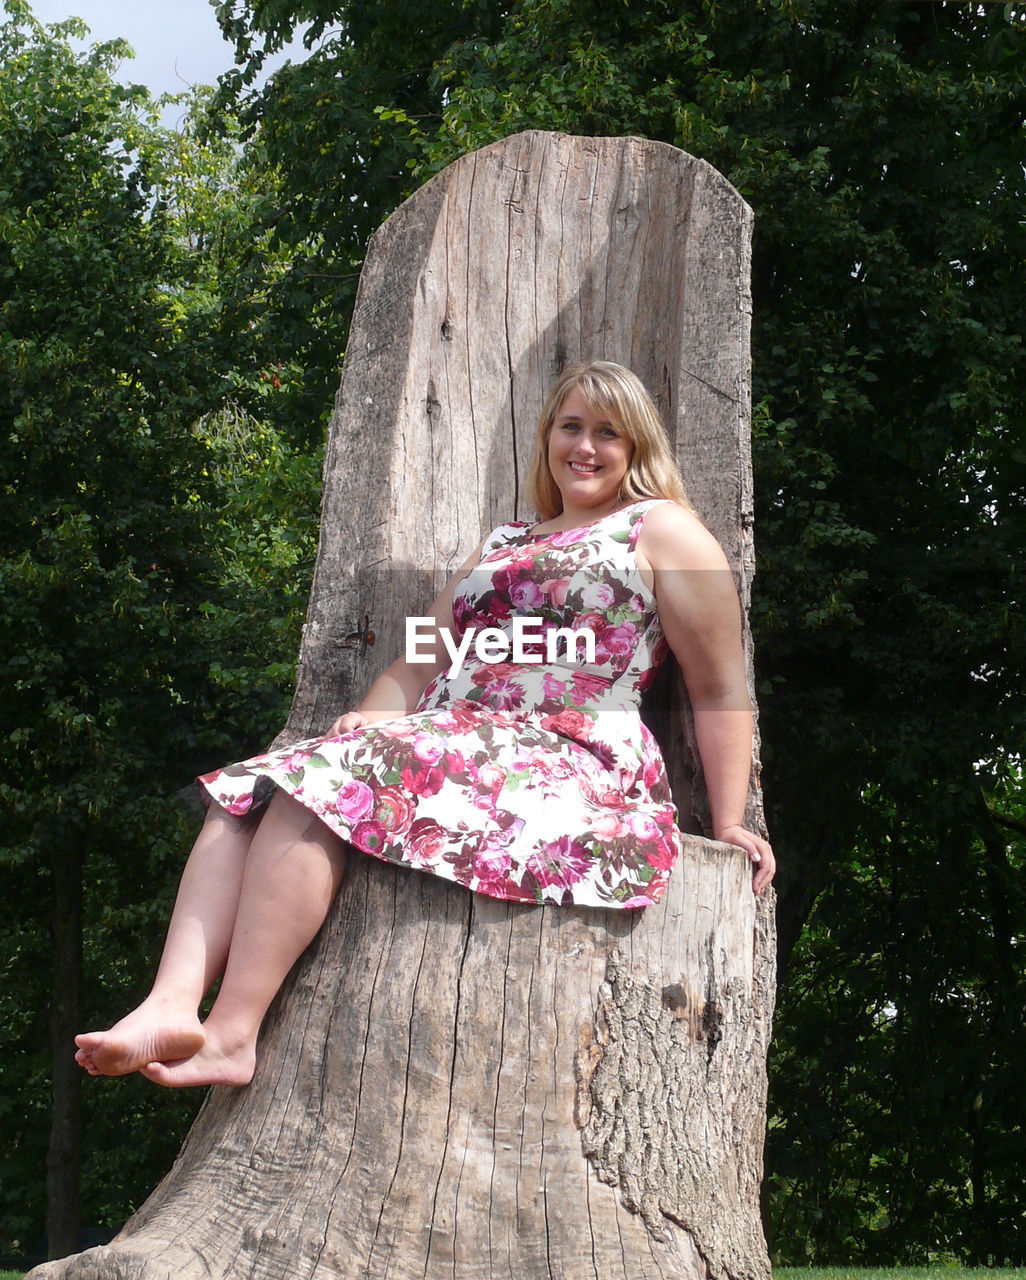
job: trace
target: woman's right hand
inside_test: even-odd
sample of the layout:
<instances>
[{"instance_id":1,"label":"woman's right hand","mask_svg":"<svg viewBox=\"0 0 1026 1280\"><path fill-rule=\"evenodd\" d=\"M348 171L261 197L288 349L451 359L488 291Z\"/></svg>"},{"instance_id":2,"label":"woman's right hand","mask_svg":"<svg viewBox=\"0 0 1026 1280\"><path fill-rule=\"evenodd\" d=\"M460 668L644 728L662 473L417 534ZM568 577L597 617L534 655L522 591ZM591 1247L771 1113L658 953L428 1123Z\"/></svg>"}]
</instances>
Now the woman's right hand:
<instances>
[{"instance_id":1,"label":"woman's right hand","mask_svg":"<svg viewBox=\"0 0 1026 1280\"><path fill-rule=\"evenodd\" d=\"M357 711L349 711L336 719L329 730L328 737L338 736L361 728L370 723L366 716Z\"/></svg>"}]
</instances>

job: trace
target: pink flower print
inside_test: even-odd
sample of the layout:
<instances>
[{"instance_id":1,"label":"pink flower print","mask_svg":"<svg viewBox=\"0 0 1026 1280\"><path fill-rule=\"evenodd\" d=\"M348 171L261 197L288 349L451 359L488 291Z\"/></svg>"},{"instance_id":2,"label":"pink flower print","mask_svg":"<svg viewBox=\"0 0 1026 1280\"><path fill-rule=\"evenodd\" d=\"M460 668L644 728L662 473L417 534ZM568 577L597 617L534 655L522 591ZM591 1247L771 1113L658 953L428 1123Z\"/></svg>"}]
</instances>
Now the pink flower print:
<instances>
[{"instance_id":1,"label":"pink flower print","mask_svg":"<svg viewBox=\"0 0 1026 1280\"><path fill-rule=\"evenodd\" d=\"M478 704L468 699L458 699L449 704L449 713L452 718L454 732L475 732L479 729L480 715Z\"/></svg>"},{"instance_id":2,"label":"pink flower print","mask_svg":"<svg viewBox=\"0 0 1026 1280\"><path fill-rule=\"evenodd\" d=\"M374 805L373 818L388 834L402 834L409 827L413 812L413 806L405 793L400 787L392 785L383 787L378 791Z\"/></svg>"},{"instance_id":3,"label":"pink flower print","mask_svg":"<svg viewBox=\"0 0 1026 1280\"><path fill-rule=\"evenodd\" d=\"M580 630L590 630L598 635L606 626L606 618L601 614L594 611L590 611L582 614L576 619L575 629Z\"/></svg>"},{"instance_id":4,"label":"pink flower print","mask_svg":"<svg viewBox=\"0 0 1026 1280\"><path fill-rule=\"evenodd\" d=\"M480 766L479 773L480 784L490 792L493 797L498 795L506 781L506 770L490 760Z\"/></svg>"},{"instance_id":5,"label":"pink flower print","mask_svg":"<svg viewBox=\"0 0 1026 1280\"><path fill-rule=\"evenodd\" d=\"M512 710L520 706L524 700L524 689L512 678L494 680L487 686L487 699L488 705L497 711L505 711Z\"/></svg>"},{"instance_id":6,"label":"pink flower print","mask_svg":"<svg viewBox=\"0 0 1026 1280\"><path fill-rule=\"evenodd\" d=\"M548 635L557 629L557 624L549 619L544 619L540 627L532 628L531 634L522 638L522 646L525 654L529 655L526 659L526 665L535 667L540 663L545 661L547 640Z\"/></svg>"},{"instance_id":7,"label":"pink flower print","mask_svg":"<svg viewBox=\"0 0 1026 1280\"><path fill-rule=\"evenodd\" d=\"M446 750L441 762L441 766L449 777L461 777L468 776L468 763L462 752Z\"/></svg>"},{"instance_id":8,"label":"pink flower print","mask_svg":"<svg viewBox=\"0 0 1026 1280\"><path fill-rule=\"evenodd\" d=\"M571 795L576 779L572 773L568 773L564 764L553 765L552 760L534 764L525 785L537 799L536 803L542 804L548 801L555 802L561 806L567 802L568 790Z\"/></svg>"},{"instance_id":9,"label":"pink flower print","mask_svg":"<svg viewBox=\"0 0 1026 1280\"><path fill-rule=\"evenodd\" d=\"M558 578L544 582L542 588L550 603L557 608L565 608L570 581L568 577Z\"/></svg>"},{"instance_id":10,"label":"pink flower print","mask_svg":"<svg viewBox=\"0 0 1026 1280\"><path fill-rule=\"evenodd\" d=\"M661 638L652 598L623 556L627 515L617 525L530 539L512 525L501 548L493 548L477 581L460 583L451 613L464 638L491 624L510 632L517 615L538 616L542 661L484 663L472 651L459 680L443 673L430 681L414 712L332 740L318 736L252 763L298 793L307 807L371 854L396 858L511 902L605 900L615 907L641 907L660 897L680 846L661 759L640 728L635 702ZM578 646L574 661L561 643L554 663L544 659L545 641L559 624L593 633L600 641L593 666ZM250 808L253 771L246 762L235 777L219 773L213 783L243 810Z\"/></svg>"},{"instance_id":11,"label":"pink flower print","mask_svg":"<svg viewBox=\"0 0 1026 1280\"><path fill-rule=\"evenodd\" d=\"M650 905L657 900L657 894L653 891L651 896L645 895L636 895L624 901L621 905L625 908L642 908ZM658 885L659 891L664 887L663 880L658 880L654 877L650 884L650 890L654 890Z\"/></svg>"},{"instance_id":12,"label":"pink flower print","mask_svg":"<svg viewBox=\"0 0 1026 1280\"><path fill-rule=\"evenodd\" d=\"M646 842L658 839L660 832L656 823L650 815L638 812L628 814L626 821L631 831L639 840Z\"/></svg>"},{"instance_id":13,"label":"pink flower print","mask_svg":"<svg viewBox=\"0 0 1026 1280\"><path fill-rule=\"evenodd\" d=\"M387 833L385 827L379 822L372 820L363 820L355 826L350 837L353 844L358 848L368 853L377 854L383 849L387 842Z\"/></svg>"},{"instance_id":14,"label":"pink flower print","mask_svg":"<svg viewBox=\"0 0 1026 1280\"><path fill-rule=\"evenodd\" d=\"M415 865L430 865L438 861L445 849L447 841L445 830L432 819L420 818L411 827L403 846L411 862Z\"/></svg>"},{"instance_id":15,"label":"pink flower print","mask_svg":"<svg viewBox=\"0 0 1026 1280\"><path fill-rule=\"evenodd\" d=\"M483 688L496 681L504 678L508 664L488 663L482 663L472 673L472 683L479 688Z\"/></svg>"},{"instance_id":16,"label":"pink flower print","mask_svg":"<svg viewBox=\"0 0 1026 1280\"><path fill-rule=\"evenodd\" d=\"M663 757L659 753L659 748L652 748L647 742L642 752L641 765L641 782L653 800L669 800L670 794L669 779L667 775L667 768L663 763Z\"/></svg>"},{"instance_id":17,"label":"pink flower print","mask_svg":"<svg viewBox=\"0 0 1026 1280\"><path fill-rule=\"evenodd\" d=\"M554 781L576 779L578 771L578 766L576 762L561 754L557 755L547 750L537 749L530 752L528 763L543 779Z\"/></svg>"},{"instance_id":18,"label":"pink flower print","mask_svg":"<svg viewBox=\"0 0 1026 1280\"><path fill-rule=\"evenodd\" d=\"M575 672L572 678L574 699L579 702L587 702L608 689L609 681L599 676L583 672Z\"/></svg>"},{"instance_id":19,"label":"pink flower print","mask_svg":"<svg viewBox=\"0 0 1026 1280\"><path fill-rule=\"evenodd\" d=\"M403 787L413 794L426 797L435 795L440 791L446 779L445 771L440 768L432 767L422 769L416 772L410 767L405 767L400 774Z\"/></svg>"},{"instance_id":20,"label":"pink flower print","mask_svg":"<svg viewBox=\"0 0 1026 1280\"><path fill-rule=\"evenodd\" d=\"M229 794L219 796L216 802L224 809L235 816L244 816L252 807L254 796L249 792L236 795Z\"/></svg>"},{"instance_id":21,"label":"pink flower print","mask_svg":"<svg viewBox=\"0 0 1026 1280\"><path fill-rule=\"evenodd\" d=\"M410 718L402 718L378 722L373 726L386 738L402 741L412 741L418 732L416 724L412 722Z\"/></svg>"},{"instance_id":22,"label":"pink flower print","mask_svg":"<svg viewBox=\"0 0 1026 1280\"><path fill-rule=\"evenodd\" d=\"M511 587L509 594L510 600L517 611L526 614L533 612L544 603L546 598L542 586L528 578Z\"/></svg>"},{"instance_id":23,"label":"pink flower print","mask_svg":"<svg viewBox=\"0 0 1026 1280\"><path fill-rule=\"evenodd\" d=\"M506 762L510 773L521 773L533 767L535 755L534 749L521 743L511 746Z\"/></svg>"},{"instance_id":24,"label":"pink flower print","mask_svg":"<svg viewBox=\"0 0 1026 1280\"><path fill-rule=\"evenodd\" d=\"M512 841L519 837L525 825L525 821L511 812L496 808L493 814L493 818L504 838Z\"/></svg>"},{"instance_id":25,"label":"pink flower print","mask_svg":"<svg viewBox=\"0 0 1026 1280\"><path fill-rule=\"evenodd\" d=\"M304 769L312 753L308 750L298 750L282 758L280 767L289 773L301 773Z\"/></svg>"},{"instance_id":26,"label":"pink flower print","mask_svg":"<svg viewBox=\"0 0 1026 1280\"><path fill-rule=\"evenodd\" d=\"M507 566L495 570L491 577L492 587L495 592L508 597L510 591L521 584L525 579L530 579L534 565L533 559L529 557L523 559L511 561Z\"/></svg>"},{"instance_id":27,"label":"pink flower print","mask_svg":"<svg viewBox=\"0 0 1026 1280\"><path fill-rule=\"evenodd\" d=\"M580 783L582 792L591 803L616 812L625 812L634 802L619 790L613 787L604 788L582 773Z\"/></svg>"},{"instance_id":28,"label":"pink flower print","mask_svg":"<svg viewBox=\"0 0 1026 1280\"><path fill-rule=\"evenodd\" d=\"M340 788L336 793L334 805L339 815L351 823L355 823L367 816L371 809L374 797L371 788L365 783L356 779L352 779Z\"/></svg>"},{"instance_id":29,"label":"pink flower print","mask_svg":"<svg viewBox=\"0 0 1026 1280\"><path fill-rule=\"evenodd\" d=\"M636 629L631 624L619 624L621 625L606 628L596 636L596 658L601 661L611 656L621 657L632 655L635 646L637 635Z\"/></svg>"},{"instance_id":30,"label":"pink flower print","mask_svg":"<svg viewBox=\"0 0 1026 1280\"><path fill-rule=\"evenodd\" d=\"M588 741L588 750L604 769L611 770L617 767L616 755L613 747L606 742L593 738ZM634 771L626 771L621 768L618 772L618 780L621 786L627 789L631 786L634 776Z\"/></svg>"},{"instance_id":31,"label":"pink flower print","mask_svg":"<svg viewBox=\"0 0 1026 1280\"><path fill-rule=\"evenodd\" d=\"M473 866L473 873L479 882L479 888L486 890L500 885L506 877L513 863L506 845L509 839L508 834L490 833L482 836L474 853Z\"/></svg>"},{"instance_id":32,"label":"pink flower print","mask_svg":"<svg viewBox=\"0 0 1026 1280\"><path fill-rule=\"evenodd\" d=\"M593 835L598 839L606 841L620 838L627 833L627 827L616 814L608 813L599 816L592 821L591 827Z\"/></svg>"},{"instance_id":33,"label":"pink flower print","mask_svg":"<svg viewBox=\"0 0 1026 1280\"><path fill-rule=\"evenodd\" d=\"M568 529L549 535L547 539L553 547L558 547L571 546L577 543L580 533L580 529Z\"/></svg>"},{"instance_id":34,"label":"pink flower print","mask_svg":"<svg viewBox=\"0 0 1026 1280\"><path fill-rule=\"evenodd\" d=\"M586 739L592 724L591 718L575 707L566 707L557 715L544 716L541 721L542 727L547 730L568 738L579 740Z\"/></svg>"},{"instance_id":35,"label":"pink flower print","mask_svg":"<svg viewBox=\"0 0 1026 1280\"><path fill-rule=\"evenodd\" d=\"M553 885L566 887L580 880L587 872L592 864L592 859L582 844L564 835L555 841L543 844L540 849L533 852L527 862L526 867L540 886L545 887Z\"/></svg>"},{"instance_id":36,"label":"pink flower print","mask_svg":"<svg viewBox=\"0 0 1026 1280\"><path fill-rule=\"evenodd\" d=\"M670 871L675 864L677 853L676 848L670 842L660 839L647 845L644 851L647 864L659 871Z\"/></svg>"},{"instance_id":37,"label":"pink flower print","mask_svg":"<svg viewBox=\"0 0 1026 1280\"><path fill-rule=\"evenodd\" d=\"M294 797L334 829L340 815L336 806L329 796L314 794L307 795L301 786L292 793Z\"/></svg>"},{"instance_id":38,"label":"pink flower print","mask_svg":"<svg viewBox=\"0 0 1026 1280\"><path fill-rule=\"evenodd\" d=\"M608 611L613 604L615 599L614 590L609 583L601 581L587 583L581 593L581 603L587 609L592 609L598 611Z\"/></svg>"},{"instance_id":39,"label":"pink flower print","mask_svg":"<svg viewBox=\"0 0 1026 1280\"><path fill-rule=\"evenodd\" d=\"M559 700L565 697L568 687L568 681L564 680L560 680L547 671L543 677L543 693L545 697Z\"/></svg>"},{"instance_id":40,"label":"pink flower print","mask_svg":"<svg viewBox=\"0 0 1026 1280\"><path fill-rule=\"evenodd\" d=\"M647 791L652 792L657 788L661 787L666 778L664 765L661 756L654 754L650 749L646 749L643 756L642 781Z\"/></svg>"},{"instance_id":41,"label":"pink flower print","mask_svg":"<svg viewBox=\"0 0 1026 1280\"><path fill-rule=\"evenodd\" d=\"M444 741L434 734L421 733L413 739L413 754L417 760L430 766L436 764L441 758L444 753L445 747Z\"/></svg>"}]
</instances>

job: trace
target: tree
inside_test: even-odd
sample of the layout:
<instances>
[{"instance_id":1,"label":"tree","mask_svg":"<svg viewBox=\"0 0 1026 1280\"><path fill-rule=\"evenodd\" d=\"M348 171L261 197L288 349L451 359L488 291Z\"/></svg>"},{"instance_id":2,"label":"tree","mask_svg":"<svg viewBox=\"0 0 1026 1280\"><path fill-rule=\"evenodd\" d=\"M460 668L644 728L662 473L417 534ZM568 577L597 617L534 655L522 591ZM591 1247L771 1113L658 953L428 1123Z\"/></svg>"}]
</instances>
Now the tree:
<instances>
[{"instance_id":1,"label":"tree","mask_svg":"<svg viewBox=\"0 0 1026 1280\"><path fill-rule=\"evenodd\" d=\"M1020 927L1023 828L1006 825L1002 833L984 813L959 813L965 797L954 790L938 800L934 824L912 818L875 790L877 825L853 853L847 874L824 892L800 941L792 972L787 1034L778 1047L775 1067L777 1100L772 1181L777 1248L787 1258L842 1256L868 1263L943 1255L996 1265L1020 1259L1026 1246L1018 1212L1024 1190L1021 1163L1023 1071L1022 966L1010 931ZM1012 824L1022 818L1022 775L1012 770L988 797L987 811ZM865 906L852 913L849 882Z\"/></svg>"},{"instance_id":2,"label":"tree","mask_svg":"<svg viewBox=\"0 0 1026 1280\"><path fill-rule=\"evenodd\" d=\"M3 1232L6 1250L32 1249L42 1224L40 1165L47 1163L47 1231L52 1252L66 1252L77 1243L82 1125L93 1150L127 1146L113 1173L90 1162L83 1189L91 1220L121 1220L148 1159L164 1166L195 1104L134 1094L129 1106L101 1088L82 1104L72 1033L110 1016L138 990L159 937L188 828L173 793L195 772L228 752L260 744L280 720L298 634L296 575L301 580L312 551L314 460L298 458L272 429L232 410L209 414L245 383L274 388L242 368L230 384L220 358L215 280L231 273L183 235L185 167L173 176L170 143L144 90L117 85L111 71L128 49L118 41L76 55L68 41L86 30L73 19L45 30L20 0L7 0L0 28L0 535L0 663L3 715L0 750L4 820L0 858L17 911L0 932L4 1097ZM201 210L190 225L211 228L215 217ZM131 1133L110 1123L113 1106Z\"/></svg>"}]
</instances>

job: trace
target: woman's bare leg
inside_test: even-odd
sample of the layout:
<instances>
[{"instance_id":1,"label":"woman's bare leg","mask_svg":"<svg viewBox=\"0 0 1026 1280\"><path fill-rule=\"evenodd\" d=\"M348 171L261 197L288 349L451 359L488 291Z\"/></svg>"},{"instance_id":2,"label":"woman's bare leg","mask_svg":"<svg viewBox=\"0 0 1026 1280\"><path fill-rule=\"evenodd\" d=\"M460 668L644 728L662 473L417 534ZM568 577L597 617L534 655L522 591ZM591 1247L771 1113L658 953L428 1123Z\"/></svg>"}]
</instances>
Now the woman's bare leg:
<instances>
[{"instance_id":1,"label":"woman's bare leg","mask_svg":"<svg viewBox=\"0 0 1026 1280\"><path fill-rule=\"evenodd\" d=\"M158 1056L140 1068L150 1080L172 1087L215 1084L244 1085L253 1077L257 1036L267 1009L292 966L319 931L339 887L345 864L345 843L299 803L279 791L257 830L246 858L240 896L224 974L218 996L203 1027L204 1043L195 1053Z\"/></svg>"},{"instance_id":2,"label":"woman's bare leg","mask_svg":"<svg viewBox=\"0 0 1026 1280\"><path fill-rule=\"evenodd\" d=\"M234 817L218 806L212 805L184 870L159 967L150 995L143 1003L106 1032L87 1033L76 1037L76 1059L90 1074L121 1075L136 1070L152 1061L187 1056L200 1048L205 1038L196 1012L205 993L223 971L235 923L246 861L256 826Z\"/></svg>"}]
</instances>

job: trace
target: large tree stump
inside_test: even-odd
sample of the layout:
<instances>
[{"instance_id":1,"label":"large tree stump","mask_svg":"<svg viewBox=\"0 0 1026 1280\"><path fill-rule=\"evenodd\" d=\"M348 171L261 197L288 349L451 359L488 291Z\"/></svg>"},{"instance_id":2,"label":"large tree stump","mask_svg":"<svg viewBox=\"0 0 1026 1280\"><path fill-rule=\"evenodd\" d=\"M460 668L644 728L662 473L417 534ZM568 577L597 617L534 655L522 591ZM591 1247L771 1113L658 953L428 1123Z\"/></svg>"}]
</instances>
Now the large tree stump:
<instances>
[{"instance_id":1,"label":"large tree stump","mask_svg":"<svg viewBox=\"0 0 1026 1280\"><path fill-rule=\"evenodd\" d=\"M254 1082L244 1090L213 1089L173 1169L110 1246L35 1269L32 1280L384 1278L638 1280L647 1277L768 1277L758 1206L765 1114L765 1065L773 995L773 908L753 897L744 854L693 834L664 903L641 912L506 905L429 876L355 855L335 910L267 1018ZM692 498L731 558L747 606L752 569L748 377L750 210L711 166L662 143L525 133L458 160L398 210L374 236L364 268L326 464L321 543L287 739L322 731L400 649L404 616L421 610L486 529L524 511L520 491L543 394L565 361L599 355L631 365L653 392L676 440ZM689 716L678 690L668 744L685 825L697 833L705 811ZM761 821L756 766L749 819Z\"/></svg>"}]
</instances>

